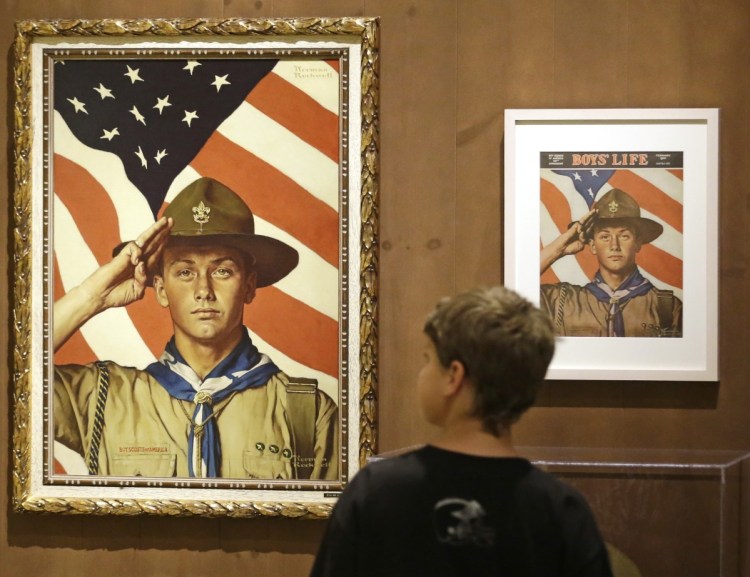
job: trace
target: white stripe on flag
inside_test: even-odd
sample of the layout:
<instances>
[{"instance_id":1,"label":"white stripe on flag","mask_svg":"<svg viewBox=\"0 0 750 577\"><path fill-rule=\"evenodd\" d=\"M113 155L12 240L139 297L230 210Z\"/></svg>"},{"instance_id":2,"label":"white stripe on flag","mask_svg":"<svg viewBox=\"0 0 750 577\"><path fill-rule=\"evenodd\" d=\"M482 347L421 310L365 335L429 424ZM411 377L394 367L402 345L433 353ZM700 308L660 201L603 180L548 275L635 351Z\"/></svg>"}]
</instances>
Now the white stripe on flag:
<instances>
[{"instance_id":1,"label":"white stripe on flag","mask_svg":"<svg viewBox=\"0 0 750 577\"><path fill-rule=\"evenodd\" d=\"M256 218L255 223L256 233L274 238L288 244L297 250L300 256L298 266L286 277L277 282L275 286L290 296L306 304L338 322L339 314L338 286L339 280L337 268L328 263L306 245L284 231L262 219Z\"/></svg>"},{"instance_id":2,"label":"white stripe on flag","mask_svg":"<svg viewBox=\"0 0 750 577\"><path fill-rule=\"evenodd\" d=\"M683 196L684 184L682 180L671 173L666 169L642 169L634 168L630 171L649 183L678 203L683 204Z\"/></svg>"},{"instance_id":3,"label":"white stripe on flag","mask_svg":"<svg viewBox=\"0 0 750 577\"><path fill-rule=\"evenodd\" d=\"M339 168L337 163L287 129L246 102L245 102L219 126L218 131L230 140L280 171L311 194L334 209L338 211L339 192Z\"/></svg>"},{"instance_id":4,"label":"white stripe on flag","mask_svg":"<svg viewBox=\"0 0 750 577\"><path fill-rule=\"evenodd\" d=\"M88 468L84 459L81 455L67 447L58 441L54 441L53 446L53 455L63 468L66 474L73 475L89 475Z\"/></svg>"}]
</instances>

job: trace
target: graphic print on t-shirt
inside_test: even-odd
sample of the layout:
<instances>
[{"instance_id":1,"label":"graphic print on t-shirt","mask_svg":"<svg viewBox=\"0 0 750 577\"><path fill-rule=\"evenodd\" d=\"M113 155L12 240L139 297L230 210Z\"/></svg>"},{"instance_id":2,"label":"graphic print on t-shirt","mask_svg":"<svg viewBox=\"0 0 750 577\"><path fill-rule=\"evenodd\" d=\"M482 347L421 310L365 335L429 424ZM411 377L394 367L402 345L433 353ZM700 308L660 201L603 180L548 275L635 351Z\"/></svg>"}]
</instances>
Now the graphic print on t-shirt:
<instances>
[{"instance_id":1,"label":"graphic print on t-shirt","mask_svg":"<svg viewBox=\"0 0 750 577\"><path fill-rule=\"evenodd\" d=\"M434 523L437 539L442 543L454 546L465 546L470 545L482 547L490 547L494 545L495 539L495 533L493 528L488 526L485 521L486 513L481 504L475 500L468 501L460 498L446 498L436 503L434 510Z\"/></svg>"}]
</instances>

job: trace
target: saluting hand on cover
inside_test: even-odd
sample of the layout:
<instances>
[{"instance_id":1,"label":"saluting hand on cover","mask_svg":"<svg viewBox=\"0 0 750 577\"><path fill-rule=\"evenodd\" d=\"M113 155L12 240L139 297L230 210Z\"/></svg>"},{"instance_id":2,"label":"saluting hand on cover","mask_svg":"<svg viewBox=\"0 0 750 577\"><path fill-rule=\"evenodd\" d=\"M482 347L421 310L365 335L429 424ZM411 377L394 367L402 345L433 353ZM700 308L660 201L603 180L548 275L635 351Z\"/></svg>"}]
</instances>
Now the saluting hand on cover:
<instances>
[{"instance_id":1,"label":"saluting hand on cover","mask_svg":"<svg viewBox=\"0 0 750 577\"><path fill-rule=\"evenodd\" d=\"M53 338L54 350L58 348L88 320L103 311L115 307L123 307L144 297L148 277L147 270L153 270L160 258L173 223L172 219L161 218L139 235L134 241L127 243L113 259L99 268L79 285L70 290L54 304Z\"/></svg>"},{"instance_id":2,"label":"saluting hand on cover","mask_svg":"<svg viewBox=\"0 0 750 577\"><path fill-rule=\"evenodd\" d=\"M597 208L593 208L573 224L553 241L541 249L540 255L540 274L544 273L552 264L562 257L570 255L574 255L582 251L587 244L586 235L593 225L597 212Z\"/></svg>"}]
</instances>

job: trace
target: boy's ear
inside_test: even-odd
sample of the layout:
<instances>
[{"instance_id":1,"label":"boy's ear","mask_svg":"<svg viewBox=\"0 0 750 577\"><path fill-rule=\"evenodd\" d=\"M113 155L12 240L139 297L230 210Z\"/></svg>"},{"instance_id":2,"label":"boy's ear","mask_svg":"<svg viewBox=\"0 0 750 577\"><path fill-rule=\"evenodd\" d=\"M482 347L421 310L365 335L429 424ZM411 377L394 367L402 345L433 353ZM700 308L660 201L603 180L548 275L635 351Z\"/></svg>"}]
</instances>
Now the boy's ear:
<instances>
[{"instance_id":1,"label":"boy's ear","mask_svg":"<svg viewBox=\"0 0 750 577\"><path fill-rule=\"evenodd\" d=\"M164 308L168 308L169 302L164 287L163 278L159 275L154 275L153 282L153 286L155 293L157 302Z\"/></svg>"},{"instance_id":2,"label":"boy's ear","mask_svg":"<svg viewBox=\"0 0 750 577\"><path fill-rule=\"evenodd\" d=\"M244 300L245 304L250 304L254 299L256 294L257 284L257 274L254 270L247 274L246 285L246 291Z\"/></svg>"},{"instance_id":3,"label":"boy's ear","mask_svg":"<svg viewBox=\"0 0 750 577\"><path fill-rule=\"evenodd\" d=\"M452 394L458 392L466 381L467 372L464 364L459 360L454 360L448 365L447 370L449 379L447 384L449 393Z\"/></svg>"}]
</instances>

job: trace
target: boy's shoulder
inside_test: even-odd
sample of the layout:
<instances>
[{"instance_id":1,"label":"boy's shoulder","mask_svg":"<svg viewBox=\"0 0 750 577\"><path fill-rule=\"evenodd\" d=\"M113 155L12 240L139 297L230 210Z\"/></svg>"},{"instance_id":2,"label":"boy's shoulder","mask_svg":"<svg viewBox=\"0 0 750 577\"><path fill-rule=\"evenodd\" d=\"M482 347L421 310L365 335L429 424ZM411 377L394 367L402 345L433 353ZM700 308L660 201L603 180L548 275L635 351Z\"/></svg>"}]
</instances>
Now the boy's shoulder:
<instances>
[{"instance_id":1,"label":"boy's shoulder","mask_svg":"<svg viewBox=\"0 0 750 577\"><path fill-rule=\"evenodd\" d=\"M430 445L424 445L397 452L389 453L373 459L359 474L364 474L372 482L386 482L391 479L400 483L407 481L410 477L417 481L427 478L432 482L442 478L469 477L480 475L501 475L510 478L524 477L537 469L524 458L479 457L466 453L441 449ZM538 471L533 475L540 474L542 478L547 478L548 474Z\"/></svg>"},{"instance_id":2,"label":"boy's shoulder","mask_svg":"<svg viewBox=\"0 0 750 577\"><path fill-rule=\"evenodd\" d=\"M587 507L586 500L578 490L522 457L479 457L466 453L443 450L429 445L425 445L383 455L372 460L359 474L369 486L386 488L390 485L403 486L445 482L450 484L459 478L494 479L499 483L497 487L512 485L524 498L542 501L552 508Z\"/></svg>"}]
</instances>

